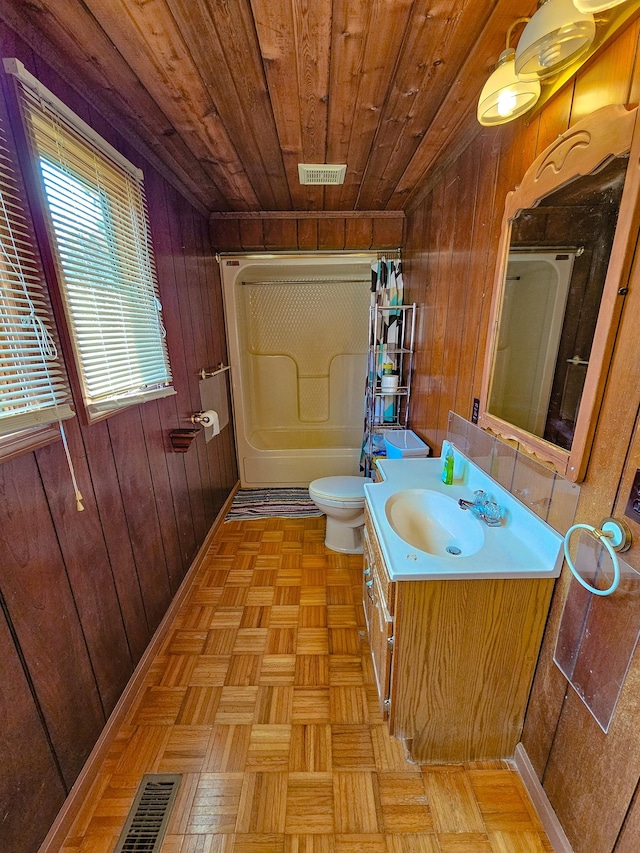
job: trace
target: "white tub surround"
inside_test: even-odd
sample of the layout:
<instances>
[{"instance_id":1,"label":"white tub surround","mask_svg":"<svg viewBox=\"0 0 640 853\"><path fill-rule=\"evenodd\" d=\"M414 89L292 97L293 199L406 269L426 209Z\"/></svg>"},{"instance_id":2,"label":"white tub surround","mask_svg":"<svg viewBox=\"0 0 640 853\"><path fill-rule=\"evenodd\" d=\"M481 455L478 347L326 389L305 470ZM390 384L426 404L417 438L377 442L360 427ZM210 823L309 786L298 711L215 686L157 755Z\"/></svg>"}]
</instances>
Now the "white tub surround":
<instances>
[{"instance_id":1,"label":"white tub surround","mask_svg":"<svg viewBox=\"0 0 640 853\"><path fill-rule=\"evenodd\" d=\"M301 254L291 255L267 255L221 256L221 266L230 362L236 446L241 483L244 488L279 486L307 486L312 480L326 476L358 474L362 443L367 344L367 324L371 283L371 263L374 257L369 254Z\"/></svg>"}]
</instances>

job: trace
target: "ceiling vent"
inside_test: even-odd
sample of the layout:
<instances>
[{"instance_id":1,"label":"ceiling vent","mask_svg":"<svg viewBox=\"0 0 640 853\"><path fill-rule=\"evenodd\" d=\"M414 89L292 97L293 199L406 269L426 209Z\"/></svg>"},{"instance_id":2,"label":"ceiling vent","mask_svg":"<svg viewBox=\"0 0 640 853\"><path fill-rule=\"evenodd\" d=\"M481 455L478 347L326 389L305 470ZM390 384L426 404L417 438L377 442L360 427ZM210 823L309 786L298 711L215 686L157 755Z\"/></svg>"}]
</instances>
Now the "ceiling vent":
<instances>
[{"instance_id":1,"label":"ceiling vent","mask_svg":"<svg viewBox=\"0 0 640 853\"><path fill-rule=\"evenodd\" d=\"M341 185L344 181L346 170L346 165L310 164L299 164L298 166L300 183L304 185Z\"/></svg>"}]
</instances>

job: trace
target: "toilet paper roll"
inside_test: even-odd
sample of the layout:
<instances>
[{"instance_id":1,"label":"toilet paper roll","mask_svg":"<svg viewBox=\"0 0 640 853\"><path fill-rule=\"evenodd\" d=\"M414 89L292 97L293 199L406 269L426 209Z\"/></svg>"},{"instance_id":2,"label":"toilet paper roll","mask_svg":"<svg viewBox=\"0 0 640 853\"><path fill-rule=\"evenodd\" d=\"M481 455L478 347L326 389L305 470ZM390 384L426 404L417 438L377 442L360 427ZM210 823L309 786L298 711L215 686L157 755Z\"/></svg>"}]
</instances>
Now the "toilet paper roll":
<instances>
[{"instance_id":1,"label":"toilet paper roll","mask_svg":"<svg viewBox=\"0 0 640 853\"><path fill-rule=\"evenodd\" d=\"M398 375L383 375L381 378L381 389L384 391L393 391L395 392L398 388L399 383L399 379Z\"/></svg>"},{"instance_id":2,"label":"toilet paper roll","mask_svg":"<svg viewBox=\"0 0 640 853\"><path fill-rule=\"evenodd\" d=\"M212 428L214 436L220 433L219 417L217 412L213 410L208 410L203 412L200 419L200 423L205 427Z\"/></svg>"}]
</instances>

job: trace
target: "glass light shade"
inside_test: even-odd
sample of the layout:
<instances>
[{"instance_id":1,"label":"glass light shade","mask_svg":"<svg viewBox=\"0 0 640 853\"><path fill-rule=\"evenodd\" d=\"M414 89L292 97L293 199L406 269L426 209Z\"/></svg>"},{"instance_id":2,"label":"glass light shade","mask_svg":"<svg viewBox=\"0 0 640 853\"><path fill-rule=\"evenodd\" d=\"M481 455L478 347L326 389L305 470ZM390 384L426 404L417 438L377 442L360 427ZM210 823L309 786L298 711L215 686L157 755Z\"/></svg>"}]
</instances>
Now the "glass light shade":
<instances>
[{"instance_id":1,"label":"glass light shade","mask_svg":"<svg viewBox=\"0 0 640 853\"><path fill-rule=\"evenodd\" d=\"M515 51L511 48L507 48L500 56L498 64L484 86L479 99L477 113L479 123L486 126L501 124L513 120L534 106L540 95L541 88L538 80L528 81L521 81L515 73L514 60Z\"/></svg>"},{"instance_id":2,"label":"glass light shade","mask_svg":"<svg viewBox=\"0 0 640 853\"><path fill-rule=\"evenodd\" d=\"M556 74L573 63L588 50L594 40L596 29L593 14L579 11L574 4L574 0L546 0L540 6L525 28L517 45L515 59L515 72L521 80L543 79Z\"/></svg>"},{"instance_id":3,"label":"glass light shade","mask_svg":"<svg viewBox=\"0 0 640 853\"><path fill-rule=\"evenodd\" d=\"M609 9L626 2L626 0L573 0L574 4L579 11L589 13L593 13L603 11Z\"/></svg>"}]
</instances>

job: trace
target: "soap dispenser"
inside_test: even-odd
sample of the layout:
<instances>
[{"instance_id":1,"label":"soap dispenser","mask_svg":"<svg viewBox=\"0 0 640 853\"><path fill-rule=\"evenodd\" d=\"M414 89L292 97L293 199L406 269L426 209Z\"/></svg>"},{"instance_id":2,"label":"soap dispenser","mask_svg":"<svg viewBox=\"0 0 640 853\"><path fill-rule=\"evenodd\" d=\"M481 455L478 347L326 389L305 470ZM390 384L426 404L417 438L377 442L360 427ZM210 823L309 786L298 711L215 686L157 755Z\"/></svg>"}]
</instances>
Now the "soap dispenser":
<instances>
[{"instance_id":1,"label":"soap dispenser","mask_svg":"<svg viewBox=\"0 0 640 853\"><path fill-rule=\"evenodd\" d=\"M444 458L442 474L442 482L447 485L451 485L453 483L454 465L454 455L451 447L449 444Z\"/></svg>"}]
</instances>

